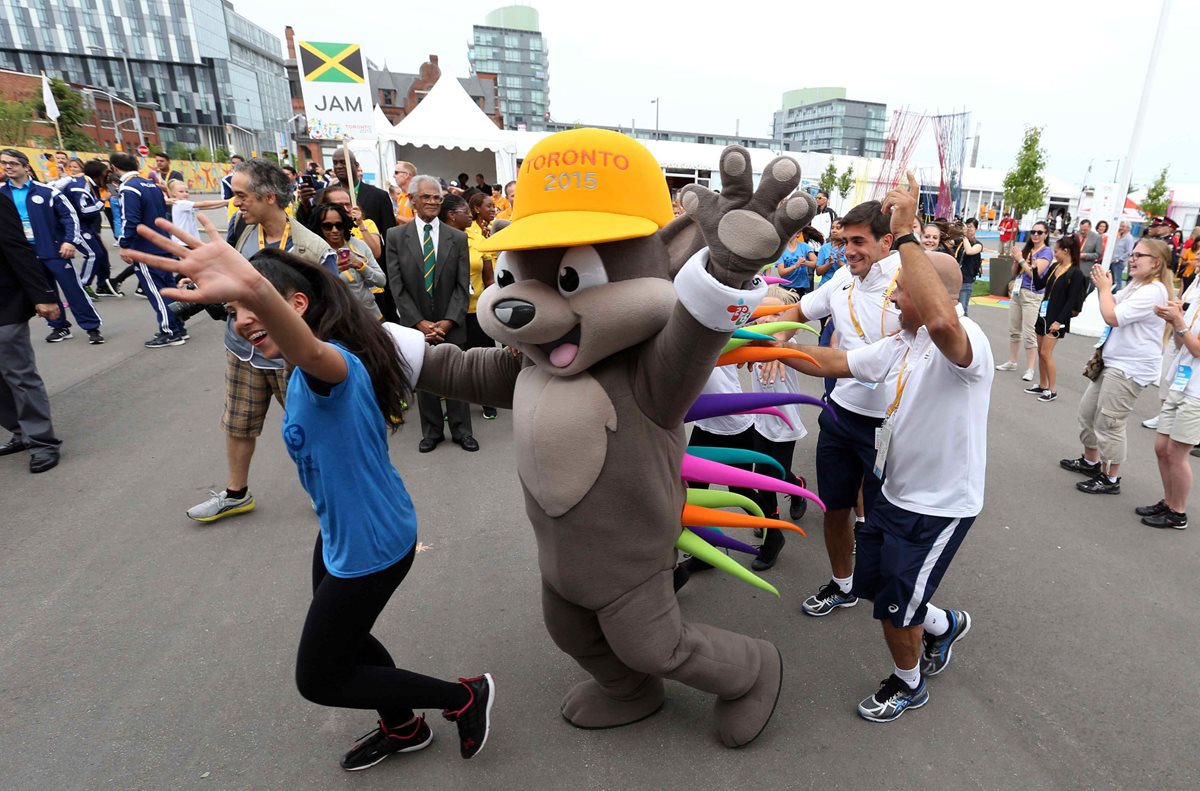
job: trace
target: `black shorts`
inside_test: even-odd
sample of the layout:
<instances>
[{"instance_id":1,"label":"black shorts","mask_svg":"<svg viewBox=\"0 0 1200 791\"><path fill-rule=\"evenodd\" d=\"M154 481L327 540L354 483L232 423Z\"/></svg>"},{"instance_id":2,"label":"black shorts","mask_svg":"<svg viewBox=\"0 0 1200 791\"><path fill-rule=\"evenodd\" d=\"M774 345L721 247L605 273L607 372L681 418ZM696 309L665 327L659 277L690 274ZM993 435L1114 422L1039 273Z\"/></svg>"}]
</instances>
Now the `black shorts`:
<instances>
[{"instance_id":1,"label":"black shorts","mask_svg":"<svg viewBox=\"0 0 1200 791\"><path fill-rule=\"evenodd\" d=\"M880 495L865 524L856 530L856 551L852 591L854 595L874 602L873 617L878 620L889 620L897 629L924 622L928 604L975 518L927 516L902 509Z\"/></svg>"},{"instance_id":2,"label":"black shorts","mask_svg":"<svg viewBox=\"0 0 1200 791\"><path fill-rule=\"evenodd\" d=\"M1039 315L1035 322L1035 331L1038 336L1044 336L1049 335L1058 339L1062 339L1068 331L1066 327L1060 327L1058 331L1052 332L1048 331L1049 324L1045 318Z\"/></svg>"},{"instance_id":3,"label":"black shorts","mask_svg":"<svg viewBox=\"0 0 1200 791\"><path fill-rule=\"evenodd\" d=\"M864 416L841 407L831 399L827 402L837 412L838 420L834 420L825 409L821 411L818 422L820 429L817 445L815 463L817 474L818 493L828 510L848 509L856 506L860 486L863 491L864 511L869 512L882 484L872 471L876 454L875 443L875 432L881 425L884 419Z\"/></svg>"}]
</instances>

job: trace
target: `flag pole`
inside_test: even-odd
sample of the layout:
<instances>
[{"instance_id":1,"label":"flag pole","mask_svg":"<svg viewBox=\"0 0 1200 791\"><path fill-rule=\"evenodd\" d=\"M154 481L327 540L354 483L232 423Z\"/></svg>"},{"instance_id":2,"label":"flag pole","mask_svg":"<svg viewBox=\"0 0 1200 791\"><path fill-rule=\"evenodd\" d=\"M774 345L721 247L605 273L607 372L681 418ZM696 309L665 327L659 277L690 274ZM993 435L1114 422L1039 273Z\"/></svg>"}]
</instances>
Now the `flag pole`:
<instances>
[{"instance_id":1,"label":"flag pole","mask_svg":"<svg viewBox=\"0 0 1200 791\"><path fill-rule=\"evenodd\" d=\"M345 164L348 182L346 186L350 197L351 205L356 207L356 190L354 182L355 174L353 170L353 163L350 154L347 138L343 138L342 142L343 154L343 161Z\"/></svg>"}]
</instances>

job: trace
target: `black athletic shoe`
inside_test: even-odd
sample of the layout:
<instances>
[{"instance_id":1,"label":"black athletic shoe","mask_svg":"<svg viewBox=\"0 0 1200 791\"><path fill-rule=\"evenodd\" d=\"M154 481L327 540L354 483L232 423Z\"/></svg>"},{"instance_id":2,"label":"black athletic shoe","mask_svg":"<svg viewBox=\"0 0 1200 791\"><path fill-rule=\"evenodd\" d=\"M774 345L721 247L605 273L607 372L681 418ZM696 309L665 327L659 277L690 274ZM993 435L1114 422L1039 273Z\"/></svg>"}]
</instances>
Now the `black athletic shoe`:
<instances>
[{"instance_id":1,"label":"black athletic shoe","mask_svg":"<svg viewBox=\"0 0 1200 791\"><path fill-rule=\"evenodd\" d=\"M356 771L368 768L377 764L393 753L401 753L414 752L425 748L433 741L433 734L422 715L415 722L394 730L389 730L383 721L379 719L377 728L360 738L351 750L345 754L340 763L341 767L348 771Z\"/></svg>"},{"instance_id":2,"label":"black athletic shoe","mask_svg":"<svg viewBox=\"0 0 1200 791\"><path fill-rule=\"evenodd\" d=\"M1163 513L1169 509L1164 500L1160 500L1156 504L1148 506L1139 506L1134 509L1136 515L1143 517L1150 517Z\"/></svg>"},{"instance_id":3,"label":"black athletic shoe","mask_svg":"<svg viewBox=\"0 0 1200 791\"><path fill-rule=\"evenodd\" d=\"M185 343L183 339L176 336L165 333L160 333L143 344L147 348L163 348L181 345Z\"/></svg>"},{"instance_id":4,"label":"black athletic shoe","mask_svg":"<svg viewBox=\"0 0 1200 791\"><path fill-rule=\"evenodd\" d=\"M490 715L495 696L495 684L490 674L486 673L479 677L459 680L470 692L470 699L464 707L456 711L442 711L443 716L448 720L457 723L460 739L460 751L462 758L469 759L481 752L485 745L490 731Z\"/></svg>"},{"instance_id":5,"label":"black athletic shoe","mask_svg":"<svg viewBox=\"0 0 1200 791\"><path fill-rule=\"evenodd\" d=\"M1053 391L1048 390L1044 390L1037 400L1040 402L1051 402L1057 399L1057 393Z\"/></svg>"},{"instance_id":6,"label":"black athletic shoe","mask_svg":"<svg viewBox=\"0 0 1200 791\"><path fill-rule=\"evenodd\" d=\"M94 289L97 297L106 298L119 298L125 295L109 280L102 281L98 281Z\"/></svg>"},{"instance_id":7,"label":"black athletic shoe","mask_svg":"<svg viewBox=\"0 0 1200 791\"><path fill-rule=\"evenodd\" d=\"M47 336L45 340L49 343L58 343L74 337L69 328L58 328L52 330Z\"/></svg>"},{"instance_id":8,"label":"black athletic shoe","mask_svg":"<svg viewBox=\"0 0 1200 791\"><path fill-rule=\"evenodd\" d=\"M947 631L941 636L923 634L922 676L934 676L940 674L948 665L952 657L953 645L970 631L972 625L971 616L967 612L947 609L946 612L949 623Z\"/></svg>"},{"instance_id":9,"label":"black athletic shoe","mask_svg":"<svg viewBox=\"0 0 1200 791\"><path fill-rule=\"evenodd\" d=\"M1160 513L1150 516L1142 517L1141 522L1146 525L1157 528L1187 529L1188 525L1187 515L1184 513L1176 512L1169 508L1167 508Z\"/></svg>"},{"instance_id":10,"label":"black athletic shoe","mask_svg":"<svg viewBox=\"0 0 1200 791\"><path fill-rule=\"evenodd\" d=\"M98 329L87 330L89 344L97 345L106 343L105 339Z\"/></svg>"},{"instance_id":11,"label":"black athletic shoe","mask_svg":"<svg viewBox=\"0 0 1200 791\"><path fill-rule=\"evenodd\" d=\"M1062 459L1059 463L1063 469L1093 477L1100 472L1100 462L1092 463L1087 462L1083 457L1072 459Z\"/></svg>"},{"instance_id":12,"label":"black athletic shoe","mask_svg":"<svg viewBox=\"0 0 1200 791\"><path fill-rule=\"evenodd\" d=\"M808 499L796 495L790 495L789 516L793 522L797 522L802 519L807 510L808 504ZM803 477L797 476L797 486L808 489L806 481Z\"/></svg>"},{"instance_id":13,"label":"black athletic shoe","mask_svg":"<svg viewBox=\"0 0 1200 791\"><path fill-rule=\"evenodd\" d=\"M1101 473L1092 478L1087 481L1078 482L1075 487L1082 492L1096 494L1109 494L1116 495L1120 493L1120 477L1115 481L1110 481L1107 475Z\"/></svg>"},{"instance_id":14,"label":"black athletic shoe","mask_svg":"<svg viewBox=\"0 0 1200 791\"><path fill-rule=\"evenodd\" d=\"M1039 396L1046 392L1046 389L1039 386L1034 386L1023 389L1025 393Z\"/></svg>"}]
</instances>

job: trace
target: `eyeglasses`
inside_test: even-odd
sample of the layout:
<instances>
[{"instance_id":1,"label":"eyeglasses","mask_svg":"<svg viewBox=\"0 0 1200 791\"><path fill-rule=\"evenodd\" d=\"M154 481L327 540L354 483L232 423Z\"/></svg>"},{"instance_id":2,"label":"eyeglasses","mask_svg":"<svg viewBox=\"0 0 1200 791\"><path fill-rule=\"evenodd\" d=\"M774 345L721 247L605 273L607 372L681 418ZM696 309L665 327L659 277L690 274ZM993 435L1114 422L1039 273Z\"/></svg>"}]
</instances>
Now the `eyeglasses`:
<instances>
[{"instance_id":1,"label":"eyeglasses","mask_svg":"<svg viewBox=\"0 0 1200 791\"><path fill-rule=\"evenodd\" d=\"M331 231L337 229L344 229L343 223L337 222L321 222L320 227L325 231Z\"/></svg>"},{"instance_id":2,"label":"eyeglasses","mask_svg":"<svg viewBox=\"0 0 1200 791\"><path fill-rule=\"evenodd\" d=\"M1044 235L1046 231L1036 230L1031 230L1030 233L1032 235Z\"/></svg>"},{"instance_id":3,"label":"eyeglasses","mask_svg":"<svg viewBox=\"0 0 1200 791\"><path fill-rule=\"evenodd\" d=\"M14 168L23 167L23 163L13 160L15 161L0 161L0 166L6 167L6 168L10 167Z\"/></svg>"},{"instance_id":4,"label":"eyeglasses","mask_svg":"<svg viewBox=\"0 0 1200 791\"><path fill-rule=\"evenodd\" d=\"M1131 252L1128 257L1131 262L1138 259L1143 257L1148 258L1152 258L1157 257L1152 254L1143 253L1137 252Z\"/></svg>"}]
</instances>

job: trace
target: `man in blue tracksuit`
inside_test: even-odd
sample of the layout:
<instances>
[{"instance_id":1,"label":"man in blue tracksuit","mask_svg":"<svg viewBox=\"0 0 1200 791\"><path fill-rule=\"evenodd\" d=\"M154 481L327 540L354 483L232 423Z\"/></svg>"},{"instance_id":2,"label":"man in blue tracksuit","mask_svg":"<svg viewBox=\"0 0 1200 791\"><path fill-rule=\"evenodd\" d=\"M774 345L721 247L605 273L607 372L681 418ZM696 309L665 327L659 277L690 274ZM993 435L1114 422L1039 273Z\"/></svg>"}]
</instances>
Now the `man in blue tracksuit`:
<instances>
[{"instance_id":1,"label":"man in blue tracksuit","mask_svg":"<svg viewBox=\"0 0 1200 791\"><path fill-rule=\"evenodd\" d=\"M110 156L110 163L120 180L120 199L123 222L121 235L118 240L122 260L133 266L140 285L156 315L158 330L156 336L143 344L148 348L160 348L182 345L188 339L183 324L167 306L173 301L161 295L160 288L175 286L173 275L134 261L130 254L133 250L166 257L166 252L138 234L138 225L144 226L165 237L170 238L154 224L157 218L170 219L163 194L155 183L139 175L137 160L129 153L119 152Z\"/></svg>"},{"instance_id":2,"label":"man in blue tracksuit","mask_svg":"<svg viewBox=\"0 0 1200 791\"><path fill-rule=\"evenodd\" d=\"M15 149L0 150L0 163L8 180L0 189L12 199L18 210L27 240L38 258L57 283L77 323L87 332L90 344L103 344L105 340L99 330L101 319L83 288L83 284L71 262L83 242L78 218L68 197L56 189L30 179L26 155ZM45 340L54 343L73 338L61 301L59 318L48 321L51 331Z\"/></svg>"}]
</instances>

